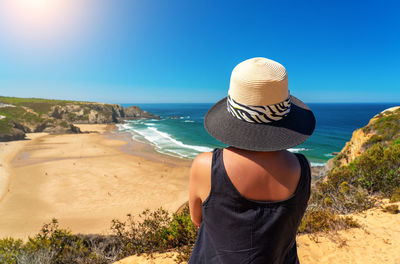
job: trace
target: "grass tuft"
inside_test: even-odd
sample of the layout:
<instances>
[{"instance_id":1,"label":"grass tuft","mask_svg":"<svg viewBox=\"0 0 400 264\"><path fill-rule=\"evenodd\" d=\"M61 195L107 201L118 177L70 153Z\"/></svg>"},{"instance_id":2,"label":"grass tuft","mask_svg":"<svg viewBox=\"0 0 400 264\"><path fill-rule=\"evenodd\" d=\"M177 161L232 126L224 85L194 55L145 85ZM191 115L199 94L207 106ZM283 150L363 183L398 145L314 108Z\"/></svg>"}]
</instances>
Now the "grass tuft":
<instances>
[{"instance_id":1,"label":"grass tuft","mask_svg":"<svg viewBox=\"0 0 400 264\"><path fill-rule=\"evenodd\" d=\"M397 205L387 205L389 206L385 206L383 209L384 212L387 212L392 214L396 214L400 213L399 206Z\"/></svg>"}]
</instances>

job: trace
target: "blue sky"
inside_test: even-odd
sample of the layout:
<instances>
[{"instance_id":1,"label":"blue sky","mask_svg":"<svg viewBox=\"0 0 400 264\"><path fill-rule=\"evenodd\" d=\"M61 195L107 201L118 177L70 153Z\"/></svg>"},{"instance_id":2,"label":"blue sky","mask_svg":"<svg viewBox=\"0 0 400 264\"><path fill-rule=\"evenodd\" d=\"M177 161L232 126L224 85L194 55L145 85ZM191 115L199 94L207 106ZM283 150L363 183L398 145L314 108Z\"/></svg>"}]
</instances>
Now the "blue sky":
<instances>
[{"instance_id":1,"label":"blue sky","mask_svg":"<svg viewBox=\"0 0 400 264\"><path fill-rule=\"evenodd\" d=\"M262 56L278 61L288 70L290 92L306 102L400 102L400 20L398 16L399 5L394 1L243 1L141 0L0 0L0 95L83 100L114 103L175 102L215 102L226 95L229 85L230 74L235 65L248 58Z\"/></svg>"}]
</instances>

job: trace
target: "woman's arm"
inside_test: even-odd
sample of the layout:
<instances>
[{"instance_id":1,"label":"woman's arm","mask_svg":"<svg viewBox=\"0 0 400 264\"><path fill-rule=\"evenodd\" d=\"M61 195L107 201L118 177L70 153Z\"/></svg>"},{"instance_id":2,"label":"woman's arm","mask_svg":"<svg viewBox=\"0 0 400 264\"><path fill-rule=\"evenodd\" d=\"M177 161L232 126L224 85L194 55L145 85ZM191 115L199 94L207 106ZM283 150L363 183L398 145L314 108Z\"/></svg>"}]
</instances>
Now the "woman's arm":
<instances>
[{"instance_id":1,"label":"woman's arm","mask_svg":"<svg viewBox=\"0 0 400 264\"><path fill-rule=\"evenodd\" d=\"M201 223L202 219L202 203L208 196L210 191L211 185L211 173L212 153L208 152L199 154L193 161L190 173L189 194L189 206L191 217L191 219L195 226L199 227Z\"/></svg>"}]
</instances>

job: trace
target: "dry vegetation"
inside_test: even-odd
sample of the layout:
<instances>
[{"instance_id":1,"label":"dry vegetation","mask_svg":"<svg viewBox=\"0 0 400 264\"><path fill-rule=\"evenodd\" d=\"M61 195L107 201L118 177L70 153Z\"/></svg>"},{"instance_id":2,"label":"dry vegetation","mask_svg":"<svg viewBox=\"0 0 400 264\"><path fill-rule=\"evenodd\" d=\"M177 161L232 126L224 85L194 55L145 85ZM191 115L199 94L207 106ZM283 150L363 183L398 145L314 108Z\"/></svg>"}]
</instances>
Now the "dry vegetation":
<instances>
[{"instance_id":1,"label":"dry vegetation","mask_svg":"<svg viewBox=\"0 0 400 264\"><path fill-rule=\"evenodd\" d=\"M131 215L127 215L127 221L113 220L111 227L111 235L89 235L73 234L68 230L60 228L56 219L54 219L49 223L44 225L40 232L35 236L30 238L26 243L19 239L7 238L0 240L0 263L21 264L40 264L65 263L100 264L111 263L115 261L134 254L164 252L173 249L179 252L177 261L187 260L193 245L197 236L197 230L191 222L189 213L187 208L181 213L172 215L161 208L153 212L147 210L142 213L136 222Z\"/></svg>"}]
</instances>

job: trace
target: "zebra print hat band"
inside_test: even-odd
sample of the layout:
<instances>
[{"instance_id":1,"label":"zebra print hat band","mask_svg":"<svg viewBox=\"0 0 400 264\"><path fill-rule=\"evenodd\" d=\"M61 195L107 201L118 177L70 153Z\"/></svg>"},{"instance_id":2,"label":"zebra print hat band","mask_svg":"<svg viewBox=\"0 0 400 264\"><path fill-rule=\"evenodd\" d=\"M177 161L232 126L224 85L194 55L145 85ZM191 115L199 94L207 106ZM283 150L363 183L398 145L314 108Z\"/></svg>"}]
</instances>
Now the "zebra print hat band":
<instances>
[{"instance_id":1,"label":"zebra print hat band","mask_svg":"<svg viewBox=\"0 0 400 264\"><path fill-rule=\"evenodd\" d=\"M291 109L291 96L289 95L287 99L279 103L272 105L260 106L246 105L238 103L229 96L227 98L227 107L228 111L235 117L241 120L251 123L269 123L283 119L284 117L288 115Z\"/></svg>"}]
</instances>

